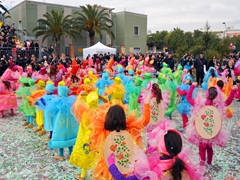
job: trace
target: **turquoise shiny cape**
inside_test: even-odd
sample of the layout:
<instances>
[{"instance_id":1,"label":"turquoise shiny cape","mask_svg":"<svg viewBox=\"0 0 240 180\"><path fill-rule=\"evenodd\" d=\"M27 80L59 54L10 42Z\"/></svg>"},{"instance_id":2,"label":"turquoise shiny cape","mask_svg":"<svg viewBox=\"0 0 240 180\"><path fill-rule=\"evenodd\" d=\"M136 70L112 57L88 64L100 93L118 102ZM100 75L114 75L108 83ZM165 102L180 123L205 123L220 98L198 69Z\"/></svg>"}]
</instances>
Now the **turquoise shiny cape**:
<instances>
[{"instance_id":1,"label":"turquoise shiny cape","mask_svg":"<svg viewBox=\"0 0 240 180\"><path fill-rule=\"evenodd\" d=\"M77 136L78 130L78 126L79 126L75 118L71 113L70 110L76 99L76 96L71 96L67 97L60 97L51 101L51 103L48 107L48 111L54 113L55 116L54 121L52 137L51 141L47 142L50 149L64 148L73 146L75 144Z\"/></svg>"},{"instance_id":2,"label":"turquoise shiny cape","mask_svg":"<svg viewBox=\"0 0 240 180\"><path fill-rule=\"evenodd\" d=\"M36 106L40 109L43 110L44 114L44 129L47 131L52 131L53 129L54 119L54 115L56 115L52 112L48 111L48 105L51 104L51 101L58 98L56 95L47 95L47 94L43 96L36 102Z\"/></svg>"}]
</instances>

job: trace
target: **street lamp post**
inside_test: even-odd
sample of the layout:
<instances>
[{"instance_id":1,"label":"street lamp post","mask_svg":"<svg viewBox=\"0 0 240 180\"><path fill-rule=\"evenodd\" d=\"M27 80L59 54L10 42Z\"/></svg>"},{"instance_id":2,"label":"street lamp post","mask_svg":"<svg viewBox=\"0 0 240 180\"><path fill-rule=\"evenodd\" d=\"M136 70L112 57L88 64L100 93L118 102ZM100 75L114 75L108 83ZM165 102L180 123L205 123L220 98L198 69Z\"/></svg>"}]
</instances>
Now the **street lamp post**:
<instances>
[{"instance_id":1,"label":"street lamp post","mask_svg":"<svg viewBox=\"0 0 240 180\"><path fill-rule=\"evenodd\" d=\"M226 23L225 22L221 23L225 25L224 38L226 37L227 29Z\"/></svg>"}]
</instances>

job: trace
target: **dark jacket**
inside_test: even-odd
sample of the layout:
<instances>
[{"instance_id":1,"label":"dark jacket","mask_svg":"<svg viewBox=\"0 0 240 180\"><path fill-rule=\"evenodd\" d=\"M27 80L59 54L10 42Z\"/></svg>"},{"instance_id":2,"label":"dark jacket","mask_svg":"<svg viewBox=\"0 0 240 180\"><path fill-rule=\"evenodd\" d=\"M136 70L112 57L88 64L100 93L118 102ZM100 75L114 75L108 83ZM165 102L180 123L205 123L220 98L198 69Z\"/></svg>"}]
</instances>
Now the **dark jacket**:
<instances>
[{"instance_id":1,"label":"dark jacket","mask_svg":"<svg viewBox=\"0 0 240 180\"><path fill-rule=\"evenodd\" d=\"M207 65L207 59L203 58L197 58L194 62L194 68L195 68L197 73L204 73L203 66L204 65L208 66Z\"/></svg>"},{"instance_id":2,"label":"dark jacket","mask_svg":"<svg viewBox=\"0 0 240 180\"><path fill-rule=\"evenodd\" d=\"M168 64L169 68L171 68L173 71L174 67L174 61L172 57L170 58L166 57L164 60L165 63Z\"/></svg>"},{"instance_id":3,"label":"dark jacket","mask_svg":"<svg viewBox=\"0 0 240 180\"><path fill-rule=\"evenodd\" d=\"M213 61L214 60L210 60L208 64L208 68L213 67L214 67L219 64L217 60L215 65Z\"/></svg>"}]
</instances>

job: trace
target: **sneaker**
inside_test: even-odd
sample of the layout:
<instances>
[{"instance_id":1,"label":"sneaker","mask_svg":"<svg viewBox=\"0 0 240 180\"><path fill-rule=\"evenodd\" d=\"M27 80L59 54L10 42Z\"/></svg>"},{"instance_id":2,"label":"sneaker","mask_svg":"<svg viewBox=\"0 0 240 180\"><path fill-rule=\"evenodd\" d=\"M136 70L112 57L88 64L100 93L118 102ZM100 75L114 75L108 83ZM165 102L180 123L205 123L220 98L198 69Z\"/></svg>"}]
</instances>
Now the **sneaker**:
<instances>
[{"instance_id":1,"label":"sneaker","mask_svg":"<svg viewBox=\"0 0 240 180\"><path fill-rule=\"evenodd\" d=\"M41 128L37 128L32 131L35 133L41 131Z\"/></svg>"},{"instance_id":2,"label":"sneaker","mask_svg":"<svg viewBox=\"0 0 240 180\"><path fill-rule=\"evenodd\" d=\"M34 127L33 124L28 124L26 127L26 129L30 129Z\"/></svg>"},{"instance_id":3,"label":"sneaker","mask_svg":"<svg viewBox=\"0 0 240 180\"><path fill-rule=\"evenodd\" d=\"M50 141L51 140L50 137L46 137L45 140L46 141Z\"/></svg>"},{"instance_id":4,"label":"sneaker","mask_svg":"<svg viewBox=\"0 0 240 180\"><path fill-rule=\"evenodd\" d=\"M46 132L45 130L41 130L38 134L38 136L41 136L47 133Z\"/></svg>"},{"instance_id":5,"label":"sneaker","mask_svg":"<svg viewBox=\"0 0 240 180\"><path fill-rule=\"evenodd\" d=\"M81 178L81 174L76 174L75 177L75 179L80 180L85 180L85 178Z\"/></svg>"},{"instance_id":6,"label":"sneaker","mask_svg":"<svg viewBox=\"0 0 240 180\"><path fill-rule=\"evenodd\" d=\"M22 126L28 126L29 124L29 122L25 122Z\"/></svg>"},{"instance_id":7,"label":"sneaker","mask_svg":"<svg viewBox=\"0 0 240 180\"><path fill-rule=\"evenodd\" d=\"M238 99L237 102L240 102L240 99Z\"/></svg>"},{"instance_id":8,"label":"sneaker","mask_svg":"<svg viewBox=\"0 0 240 180\"><path fill-rule=\"evenodd\" d=\"M57 154L53 157L57 160L60 161L64 161L65 160L64 157L62 157Z\"/></svg>"}]
</instances>

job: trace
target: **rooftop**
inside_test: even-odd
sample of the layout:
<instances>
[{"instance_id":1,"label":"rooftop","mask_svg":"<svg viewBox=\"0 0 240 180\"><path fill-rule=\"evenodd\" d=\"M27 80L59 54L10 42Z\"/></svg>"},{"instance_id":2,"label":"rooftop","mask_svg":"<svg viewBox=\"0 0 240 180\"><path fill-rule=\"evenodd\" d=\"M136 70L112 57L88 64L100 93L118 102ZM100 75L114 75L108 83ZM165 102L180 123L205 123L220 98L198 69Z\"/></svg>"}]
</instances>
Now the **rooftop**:
<instances>
[{"instance_id":1,"label":"rooftop","mask_svg":"<svg viewBox=\"0 0 240 180\"><path fill-rule=\"evenodd\" d=\"M80 4L78 8L78 6L74 6L59 4L49 3L45 2L33 1L29 0L25 0L21 2L9 9L10 12L13 8L14 9L19 6L26 3L38 4L49 5L56 6L64 8L65 7L71 8L75 8L80 9L80 5L81 6ZM112 8L100 6L103 8L105 8L109 10L114 9Z\"/></svg>"}]
</instances>

